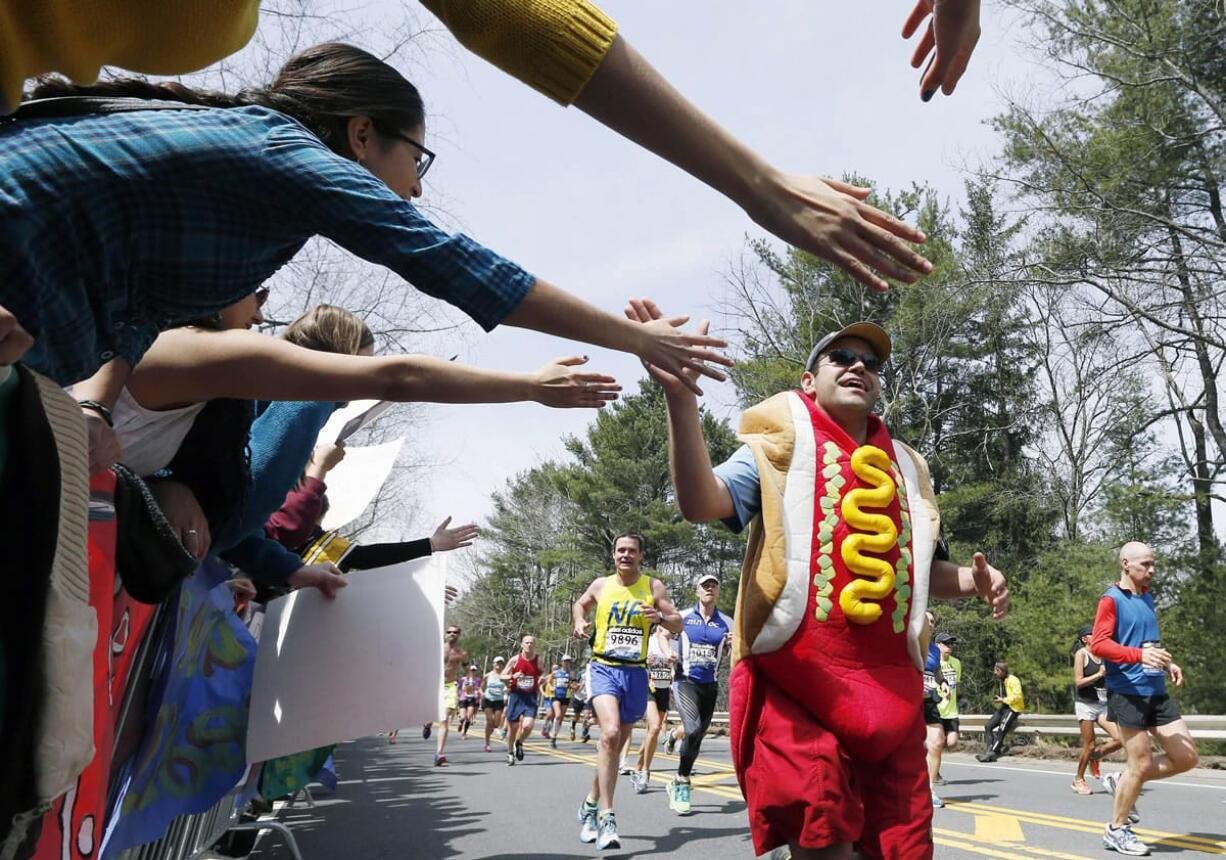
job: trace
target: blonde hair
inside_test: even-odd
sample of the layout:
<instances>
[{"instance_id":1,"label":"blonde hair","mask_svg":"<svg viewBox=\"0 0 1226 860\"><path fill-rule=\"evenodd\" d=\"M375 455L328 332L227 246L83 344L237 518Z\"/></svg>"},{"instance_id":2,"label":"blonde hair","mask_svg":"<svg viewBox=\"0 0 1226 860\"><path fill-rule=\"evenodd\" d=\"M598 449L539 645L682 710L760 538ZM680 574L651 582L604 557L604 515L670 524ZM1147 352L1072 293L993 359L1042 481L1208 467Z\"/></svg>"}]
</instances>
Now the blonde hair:
<instances>
[{"instance_id":1,"label":"blonde hair","mask_svg":"<svg viewBox=\"0 0 1226 860\"><path fill-rule=\"evenodd\" d=\"M360 318L345 309L325 304L310 309L289 324L282 336L287 341L301 347L314 350L342 354L357 355L364 349L374 347L374 337L370 330Z\"/></svg>"}]
</instances>

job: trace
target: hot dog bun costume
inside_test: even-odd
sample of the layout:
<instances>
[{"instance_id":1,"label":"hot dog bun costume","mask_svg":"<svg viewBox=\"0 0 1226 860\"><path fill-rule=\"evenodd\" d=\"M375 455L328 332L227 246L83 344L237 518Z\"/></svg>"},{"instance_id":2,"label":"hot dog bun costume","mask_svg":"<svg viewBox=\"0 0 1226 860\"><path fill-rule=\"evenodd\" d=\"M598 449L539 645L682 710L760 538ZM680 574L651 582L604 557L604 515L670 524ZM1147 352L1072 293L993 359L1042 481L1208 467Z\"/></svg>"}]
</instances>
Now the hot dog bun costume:
<instances>
[{"instance_id":1,"label":"hot dog bun costume","mask_svg":"<svg viewBox=\"0 0 1226 860\"><path fill-rule=\"evenodd\" d=\"M921 646L929 571L940 523L926 463L916 452L892 440L877 416L869 416L867 442L860 446L808 396L795 391L777 395L743 413L739 436L752 452L760 480L761 510L752 522L737 601L730 685L733 758L747 803L757 853L763 854L793 839L812 849L845 842L859 843L863 857L920 860L932 857L931 809L925 762Z\"/></svg>"}]
</instances>

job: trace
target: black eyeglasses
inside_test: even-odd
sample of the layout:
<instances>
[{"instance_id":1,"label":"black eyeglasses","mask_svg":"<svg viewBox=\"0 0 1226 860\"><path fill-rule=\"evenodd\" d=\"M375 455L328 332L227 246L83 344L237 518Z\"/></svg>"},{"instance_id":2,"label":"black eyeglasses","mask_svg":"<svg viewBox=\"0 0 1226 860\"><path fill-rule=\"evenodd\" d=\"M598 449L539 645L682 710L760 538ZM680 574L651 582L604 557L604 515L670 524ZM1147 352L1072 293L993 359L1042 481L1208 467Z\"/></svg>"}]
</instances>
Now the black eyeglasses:
<instances>
[{"instance_id":1,"label":"black eyeglasses","mask_svg":"<svg viewBox=\"0 0 1226 860\"><path fill-rule=\"evenodd\" d=\"M416 170L418 179L423 179L436 158L436 154L414 139L398 131L390 130L385 132L389 136L408 143L415 147L420 153L415 160Z\"/></svg>"},{"instance_id":2,"label":"black eyeglasses","mask_svg":"<svg viewBox=\"0 0 1226 860\"><path fill-rule=\"evenodd\" d=\"M883 362L873 353L862 353L846 348L834 348L825 353L832 363L845 368L854 366L857 362L862 363L865 369L870 372L876 374L880 372Z\"/></svg>"}]
</instances>

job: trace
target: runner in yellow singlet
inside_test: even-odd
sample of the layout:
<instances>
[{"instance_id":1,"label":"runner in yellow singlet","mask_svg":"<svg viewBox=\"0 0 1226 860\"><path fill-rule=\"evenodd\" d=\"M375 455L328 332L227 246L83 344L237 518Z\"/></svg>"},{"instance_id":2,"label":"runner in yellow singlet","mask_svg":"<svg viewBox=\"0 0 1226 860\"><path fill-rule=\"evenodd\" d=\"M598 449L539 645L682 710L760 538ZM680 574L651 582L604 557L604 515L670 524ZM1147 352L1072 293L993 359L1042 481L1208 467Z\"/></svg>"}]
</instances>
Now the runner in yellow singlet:
<instances>
[{"instance_id":1,"label":"runner in yellow singlet","mask_svg":"<svg viewBox=\"0 0 1226 860\"><path fill-rule=\"evenodd\" d=\"M591 705L601 728L597 769L591 792L580 807L578 817L581 823L580 842L596 842L599 849L620 847L613 810L613 795L616 783L618 755L631 729L646 711L648 692L647 662L648 640L652 624L660 624L676 634L682 628L681 618L660 581L640 573L643 549L641 536L626 533L615 539L613 557L617 573L595 580L573 606L574 636L586 640L593 625L587 619L588 612L594 609L595 632L588 672Z\"/></svg>"}]
</instances>

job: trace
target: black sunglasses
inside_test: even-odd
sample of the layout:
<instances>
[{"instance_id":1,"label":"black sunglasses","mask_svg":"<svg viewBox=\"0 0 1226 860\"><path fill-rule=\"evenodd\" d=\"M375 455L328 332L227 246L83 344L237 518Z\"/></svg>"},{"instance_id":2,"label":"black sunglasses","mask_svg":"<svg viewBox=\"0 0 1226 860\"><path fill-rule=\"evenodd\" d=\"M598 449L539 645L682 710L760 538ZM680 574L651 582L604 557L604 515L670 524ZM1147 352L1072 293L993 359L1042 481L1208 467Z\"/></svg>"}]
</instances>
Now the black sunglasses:
<instances>
[{"instance_id":1,"label":"black sunglasses","mask_svg":"<svg viewBox=\"0 0 1226 860\"><path fill-rule=\"evenodd\" d=\"M257 307L262 308L270 296L270 288L266 287L261 287L254 293L257 303Z\"/></svg>"},{"instance_id":2,"label":"black sunglasses","mask_svg":"<svg viewBox=\"0 0 1226 860\"><path fill-rule=\"evenodd\" d=\"M865 369L870 372L876 374L880 372L883 363L874 353L862 353L846 348L834 348L824 354L833 364L846 368L854 366L857 362L862 363Z\"/></svg>"},{"instance_id":3,"label":"black sunglasses","mask_svg":"<svg viewBox=\"0 0 1226 860\"><path fill-rule=\"evenodd\" d=\"M423 179L436 158L436 154L414 139L398 131L381 129L386 135L408 143L415 147L421 153L415 160L416 170L418 179Z\"/></svg>"}]
</instances>

